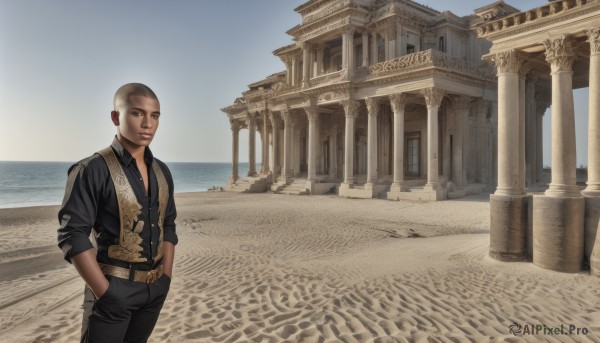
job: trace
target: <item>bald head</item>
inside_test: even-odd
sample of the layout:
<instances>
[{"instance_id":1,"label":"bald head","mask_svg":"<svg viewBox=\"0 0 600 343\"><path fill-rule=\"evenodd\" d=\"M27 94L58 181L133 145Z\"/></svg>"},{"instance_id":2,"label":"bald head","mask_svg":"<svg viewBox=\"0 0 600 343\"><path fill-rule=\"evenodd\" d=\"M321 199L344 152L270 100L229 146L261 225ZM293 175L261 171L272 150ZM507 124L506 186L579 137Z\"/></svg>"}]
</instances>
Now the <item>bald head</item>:
<instances>
[{"instance_id":1,"label":"bald head","mask_svg":"<svg viewBox=\"0 0 600 343\"><path fill-rule=\"evenodd\" d=\"M158 101L156 94L147 86L143 84L139 83L130 83L124 85L119 88L115 94L113 104L115 112L120 110L118 109L127 104L130 96L141 96L148 97L154 99Z\"/></svg>"}]
</instances>

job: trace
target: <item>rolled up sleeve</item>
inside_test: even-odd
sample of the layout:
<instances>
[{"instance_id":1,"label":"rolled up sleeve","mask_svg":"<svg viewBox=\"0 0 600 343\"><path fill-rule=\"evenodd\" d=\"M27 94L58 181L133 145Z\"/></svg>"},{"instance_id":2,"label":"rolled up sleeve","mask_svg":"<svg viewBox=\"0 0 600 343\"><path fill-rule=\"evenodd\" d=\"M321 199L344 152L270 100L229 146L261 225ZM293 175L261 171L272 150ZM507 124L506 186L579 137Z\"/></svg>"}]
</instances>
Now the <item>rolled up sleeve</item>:
<instances>
[{"instance_id":1,"label":"rolled up sleeve","mask_svg":"<svg viewBox=\"0 0 600 343\"><path fill-rule=\"evenodd\" d=\"M58 246L63 251L64 257L67 262L71 263L71 257L90 249L94 247L89 238L95 221L97 209L97 197L93 178L87 167L82 164L77 164L70 168L62 206L58 214L58 218L60 225L58 229Z\"/></svg>"},{"instance_id":2,"label":"rolled up sleeve","mask_svg":"<svg viewBox=\"0 0 600 343\"><path fill-rule=\"evenodd\" d=\"M177 214L174 198L174 185L171 173L166 165L164 169L165 170L170 193L163 226L164 233L163 236L163 240L171 243L175 245L178 243L178 237L176 233L176 226L175 221Z\"/></svg>"}]
</instances>

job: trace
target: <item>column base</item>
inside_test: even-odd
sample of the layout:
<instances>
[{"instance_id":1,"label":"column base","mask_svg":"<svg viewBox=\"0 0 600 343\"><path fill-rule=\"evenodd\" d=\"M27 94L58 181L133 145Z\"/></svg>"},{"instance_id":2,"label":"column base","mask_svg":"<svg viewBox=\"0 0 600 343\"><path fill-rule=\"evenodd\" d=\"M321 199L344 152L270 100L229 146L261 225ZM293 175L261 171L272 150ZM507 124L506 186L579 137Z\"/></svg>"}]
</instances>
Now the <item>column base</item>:
<instances>
[{"instance_id":1,"label":"column base","mask_svg":"<svg viewBox=\"0 0 600 343\"><path fill-rule=\"evenodd\" d=\"M397 201L401 199L401 194L399 193L404 193L408 192L408 187L405 186L404 183L393 183L390 188L390 189L387 193L387 199Z\"/></svg>"},{"instance_id":2,"label":"column base","mask_svg":"<svg viewBox=\"0 0 600 343\"><path fill-rule=\"evenodd\" d=\"M435 191L439 189L440 187L438 182L434 182L436 183L426 183L423 189L423 190L428 191Z\"/></svg>"},{"instance_id":3,"label":"column base","mask_svg":"<svg viewBox=\"0 0 600 343\"><path fill-rule=\"evenodd\" d=\"M584 253L584 233L585 199L581 197L559 197L540 196L533 196L533 263L542 268L560 272L575 273L582 270Z\"/></svg>"},{"instance_id":4,"label":"column base","mask_svg":"<svg viewBox=\"0 0 600 343\"><path fill-rule=\"evenodd\" d=\"M247 174L248 177L253 177L259 175L254 171L249 171Z\"/></svg>"},{"instance_id":5,"label":"column base","mask_svg":"<svg viewBox=\"0 0 600 343\"><path fill-rule=\"evenodd\" d=\"M236 184L236 183L239 179L238 177L230 176L229 175L225 189L229 191L231 191Z\"/></svg>"},{"instance_id":6,"label":"column base","mask_svg":"<svg viewBox=\"0 0 600 343\"><path fill-rule=\"evenodd\" d=\"M496 195L494 194L490 196L490 246L489 255L496 260L508 262L525 261L530 261L527 246L527 238L528 208L530 201L530 197L524 195L516 196Z\"/></svg>"},{"instance_id":7,"label":"column base","mask_svg":"<svg viewBox=\"0 0 600 343\"><path fill-rule=\"evenodd\" d=\"M552 197L567 198L571 198L581 197L581 193L579 187L575 185L565 185L553 184L551 183L545 193L545 196Z\"/></svg>"},{"instance_id":8,"label":"column base","mask_svg":"<svg viewBox=\"0 0 600 343\"><path fill-rule=\"evenodd\" d=\"M345 183L341 183L338 189L338 195L341 197L351 198L350 193L353 188L354 190L354 185L355 184L351 183L343 182Z\"/></svg>"}]
</instances>

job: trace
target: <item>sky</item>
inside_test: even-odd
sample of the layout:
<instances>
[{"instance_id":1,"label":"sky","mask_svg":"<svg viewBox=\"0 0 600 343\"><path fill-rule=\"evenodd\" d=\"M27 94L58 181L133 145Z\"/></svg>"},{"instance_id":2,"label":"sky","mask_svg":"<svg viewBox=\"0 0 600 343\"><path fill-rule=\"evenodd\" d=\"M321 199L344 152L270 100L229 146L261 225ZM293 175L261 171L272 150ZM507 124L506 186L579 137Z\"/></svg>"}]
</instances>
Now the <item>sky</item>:
<instances>
[{"instance_id":1,"label":"sky","mask_svg":"<svg viewBox=\"0 0 600 343\"><path fill-rule=\"evenodd\" d=\"M77 161L110 144L115 131L110 119L113 93L123 84L131 82L145 83L153 89L160 99L162 115L158 132L151 146L154 154L166 162L231 162L231 133L227 117L220 109L230 105L252 83L285 69L283 62L272 54L274 50L294 42L285 32L301 22L300 15L293 11L304 0L101 0L89 1L67 0L0 0L0 161ZM576 91L578 164L587 164L587 131L587 100L585 91ZM474 9L489 4L493 0L452 1L444 0L424 0L419 2L441 11L449 10L458 15L472 14ZM550 164L550 123L548 114L544 117L545 133L544 164ZM505 1L518 9L525 10L546 4L546 0ZM242 130L240 136L240 161L247 161L247 130ZM260 162L260 147L256 158Z\"/></svg>"}]
</instances>

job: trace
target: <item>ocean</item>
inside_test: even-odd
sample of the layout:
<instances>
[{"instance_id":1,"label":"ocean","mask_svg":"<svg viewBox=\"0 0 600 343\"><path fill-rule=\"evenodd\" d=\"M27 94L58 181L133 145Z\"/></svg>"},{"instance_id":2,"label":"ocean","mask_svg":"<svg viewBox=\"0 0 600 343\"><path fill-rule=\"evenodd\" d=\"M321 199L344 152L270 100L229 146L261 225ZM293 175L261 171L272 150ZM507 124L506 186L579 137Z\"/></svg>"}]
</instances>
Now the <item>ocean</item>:
<instances>
[{"instance_id":1,"label":"ocean","mask_svg":"<svg viewBox=\"0 0 600 343\"><path fill-rule=\"evenodd\" d=\"M57 205L62 203L67 177L67 170L74 162L20 162L0 161L0 208L8 208L47 205ZM173 176L175 187L175 192L190 192L205 191L214 186L221 187L225 185L231 173L231 163L202 163L180 162L166 162ZM247 175L248 163L239 163L239 176Z\"/></svg>"}]
</instances>

